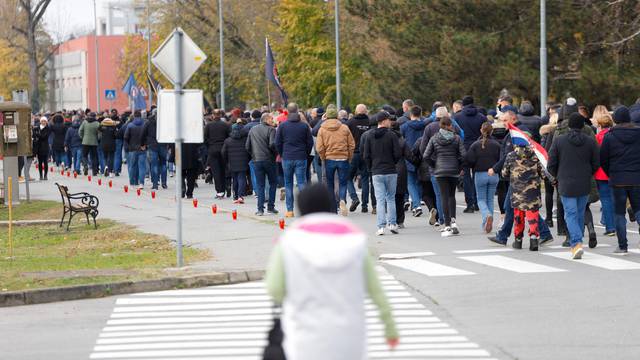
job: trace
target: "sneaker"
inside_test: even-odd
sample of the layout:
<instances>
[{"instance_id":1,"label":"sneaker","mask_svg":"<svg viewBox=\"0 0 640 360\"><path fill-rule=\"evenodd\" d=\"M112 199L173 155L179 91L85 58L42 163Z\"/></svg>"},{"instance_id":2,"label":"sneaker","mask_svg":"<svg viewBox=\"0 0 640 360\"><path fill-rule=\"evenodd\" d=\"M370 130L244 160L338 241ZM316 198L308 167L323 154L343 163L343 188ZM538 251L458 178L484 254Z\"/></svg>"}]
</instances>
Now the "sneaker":
<instances>
[{"instance_id":1,"label":"sneaker","mask_svg":"<svg viewBox=\"0 0 640 360\"><path fill-rule=\"evenodd\" d=\"M474 211L478 212L476 211L480 211L479 206L476 204L475 203L473 207Z\"/></svg>"},{"instance_id":2,"label":"sneaker","mask_svg":"<svg viewBox=\"0 0 640 360\"><path fill-rule=\"evenodd\" d=\"M512 244L512 248L517 249L522 249L522 239L515 239L513 243Z\"/></svg>"},{"instance_id":3,"label":"sneaker","mask_svg":"<svg viewBox=\"0 0 640 360\"><path fill-rule=\"evenodd\" d=\"M420 217L423 213L423 212L422 208L418 207L412 210L412 215L415 217Z\"/></svg>"},{"instance_id":4,"label":"sneaker","mask_svg":"<svg viewBox=\"0 0 640 360\"><path fill-rule=\"evenodd\" d=\"M436 224L437 213L437 209L434 208L430 210L429 225L431 225L432 226Z\"/></svg>"},{"instance_id":5,"label":"sneaker","mask_svg":"<svg viewBox=\"0 0 640 360\"><path fill-rule=\"evenodd\" d=\"M362 213L368 213L368 208L366 207L362 207L361 212Z\"/></svg>"},{"instance_id":6,"label":"sneaker","mask_svg":"<svg viewBox=\"0 0 640 360\"><path fill-rule=\"evenodd\" d=\"M450 237L454 235L453 229L450 227L445 227L443 231L441 232L441 236L444 237Z\"/></svg>"},{"instance_id":7,"label":"sneaker","mask_svg":"<svg viewBox=\"0 0 640 360\"><path fill-rule=\"evenodd\" d=\"M468 207L464 209L463 212L464 213L472 213L470 214L474 213L474 208L472 207Z\"/></svg>"},{"instance_id":8,"label":"sneaker","mask_svg":"<svg viewBox=\"0 0 640 360\"><path fill-rule=\"evenodd\" d=\"M350 212L354 212L360 204L360 201L356 198L357 199L353 199L351 205L349 209Z\"/></svg>"},{"instance_id":9,"label":"sneaker","mask_svg":"<svg viewBox=\"0 0 640 360\"><path fill-rule=\"evenodd\" d=\"M486 220L486 221L484 228L486 234L491 233L493 226L493 218L492 216L488 216Z\"/></svg>"},{"instance_id":10,"label":"sneaker","mask_svg":"<svg viewBox=\"0 0 640 360\"><path fill-rule=\"evenodd\" d=\"M552 235L548 235L550 236L540 239L539 246L545 245L553 241L554 239Z\"/></svg>"},{"instance_id":11,"label":"sneaker","mask_svg":"<svg viewBox=\"0 0 640 360\"><path fill-rule=\"evenodd\" d=\"M256 214L254 215L259 216L264 216L264 212L262 211L258 211L254 213Z\"/></svg>"},{"instance_id":12,"label":"sneaker","mask_svg":"<svg viewBox=\"0 0 640 360\"><path fill-rule=\"evenodd\" d=\"M397 225L399 229L405 229L405 225L402 223L401 223Z\"/></svg>"},{"instance_id":13,"label":"sneaker","mask_svg":"<svg viewBox=\"0 0 640 360\"><path fill-rule=\"evenodd\" d=\"M285 213L285 217L288 218L293 218L294 216L294 212L292 211L288 211Z\"/></svg>"},{"instance_id":14,"label":"sneaker","mask_svg":"<svg viewBox=\"0 0 640 360\"><path fill-rule=\"evenodd\" d=\"M569 238L566 238L562 244L562 247L571 247L570 241Z\"/></svg>"},{"instance_id":15,"label":"sneaker","mask_svg":"<svg viewBox=\"0 0 640 360\"><path fill-rule=\"evenodd\" d=\"M554 223L552 219L549 219L545 220L546 225L550 228L553 228L554 227Z\"/></svg>"},{"instance_id":16,"label":"sneaker","mask_svg":"<svg viewBox=\"0 0 640 360\"><path fill-rule=\"evenodd\" d=\"M340 200L339 205L340 214L343 216L347 216L348 214L348 210L346 204L347 203L343 200Z\"/></svg>"},{"instance_id":17,"label":"sneaker","mask_svg":"<svg viewBox=\"0 0 640 360\"><path fill-rule=\"evenodd\" d=\"M557 233L558 236L566 236L568 235L566 229L564 229L558 228Z\"/></svg>"},{"instance_id":18,"label":"sneaker","mask_svg":"<svg viewBox=\"0 0 640 360\"><path fill-rule=\"evenodd\" d=\"M377 211L375 207L373 207L371 213L372 215L376 215L377 213Z\"/></svg>"},{"instance_id":19,"label":"sneaker","mask_svg":"<svg viewBox=\"0 0 640 360\"><path fill-rule=\"evenodd\" d=\"M221 193L217 193L215 196L216 199L220 200L224 199L225 195L225 193L223 192Z\"/></svg>"},{"instance_id":20,"label":"sneaker","mask_svg":"<svg viewBox=\"0 0 640 360\"><path fill-rule=\"evenodd\" d=\"M267 212L270 214L277 214L280 212L277 209L273 208L272 209L268 209Z\"/></svg>"},{"instance_id":21,"label":"sneaker","mask_svg":"<svg viewBox=\"0 0 640 360\"><path fill-rule=\"evenodd\" d=\"M603 236L607 236L612 237L616 235L616 232L614 231L606 231L603 235Z\"/></svg>"},{"instance_id":22,"label":"sneaker","mask_svg":"<svg viewBox=\"0 0 640 360\"><path fill-rule=\"evenodd\" d=\"M538 246L539 241L537 238L533 237L531 238L530 239L530 245L529 250L532 251L538 251L539 245Z\"/></svg>"},{"instance_id":23,"label":"sneaker","mask_svg":"<svg viewBox=\"0 0 640 360\"><path fill-rule=\"evenodd\" d=\"M597 238L595 233L591 234L589 234L589 240L588 245L590 249L596 248L597 244Z\"/></svg>"},{"instance_id":24,"label":"sneaker","mask_svg":"<svg viewBox=\"0 0 640 360\"><path fill-rule=\"evenodd\" d=\"M620 247L616 247L618 248L613 252L613 255L624 256L628 254L628 250L626 249L621 249Z\"/></svg>"},{"instance_id":25,"label":"sneaker","mask_svg":"<svg viewBox=\"0 0 640 360\"><path fill-rule=\"evenodd\" d=\"M426 205L425 201L421 201L420 204L422 206L426 206Z\"/></svg>"},{"instance_id":26,"label":"sneaker","mask_svg":"<svg viewBox=\"0 0 640 360\"><path fill-rule=\"evenodd\" d=\"M629 217L629 221L632 222L636 222L636 218L634 213L631 207L627 208L628 215Z\"/></svg>"},{"instance_id":27,"label":"sneaker","mask_svg":"<svg viewBox=\"0 0 640 360\"><path fill-rule=\"evenodd\" d=\"M388 226L389 230L394 234L398 234L398 225L394 224L392 224Z\"/></svg>"},{"instance_id":28,"label":"sneaker","mask_svg":"<svg viewBox=\"0 0 640 360\"><path fill-rule=\"evenodd\" d=\"M166 184L162 184L162 188L165 189L169 188L168 187L168 185Z\"/></svg>"},{"instance_id":29,"label":"sneaker","mask_svg":"<svg viewBox=\"0 0 640 360\"><path fill-rule=\"evenodd\" d=\"M404 203L404 207L403 207L405 212L409 210L411 203L408 201Z\"/></svg>"},{"instance_id":30,"label":"sneaker","mask_svg":"<svg viewBox=\"0 0 640 360\"><path fill-rule=\"evenodd\" d=\"M457 225L455 218L452 218L451 221L451 228L453 232L454 235L458 235L460 232Z\"/></svg>"},{"instance_id":31,"label":"sneaker","mask_svg":"<svg viewBox=\"0 0 640 360\"><path fill-rule=\"evenodd\" d=\"M508 245L507 244L506 240L505 242L500 241L497 236L489 236L487 237L490 242L500 245L504 246Z\"/></svg>"},{"instance_id":32,"label":"sneaker","mask_svg":"<svg viewBox=\"0 0 640 360\"><path fill-rule=\"evenodd\" d=\"M583 254L584 254L584 250L582 248L582 244L580 243L578 243L571 249L572 257L573 260L576 260L581 259Z\"/></svg>"},{"instance_id":33,"label":"sneaker","mask_svg":"<svg viewBox=\"0 0 640 360\"><path fill-rule=\"evenodd\" d=\"M383 226L382 228L378 228L377 232L376 230L376 235L379 236L380 236L384 235L385 231L385 229Z\"/></svg>"}]
</instances>

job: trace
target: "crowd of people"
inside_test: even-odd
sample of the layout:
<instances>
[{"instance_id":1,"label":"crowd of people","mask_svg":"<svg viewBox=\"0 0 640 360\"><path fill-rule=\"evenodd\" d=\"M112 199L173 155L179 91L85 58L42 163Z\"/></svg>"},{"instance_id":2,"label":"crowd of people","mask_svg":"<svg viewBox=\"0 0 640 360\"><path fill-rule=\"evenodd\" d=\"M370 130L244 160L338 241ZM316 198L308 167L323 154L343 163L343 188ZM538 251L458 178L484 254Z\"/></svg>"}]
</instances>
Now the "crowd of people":
<instances>
[{"instance_id":1,"label":"crowd of people","mask_svg":"<svg viewBox=\"0 0 640 360\"><path fill-rule=\"evenodd\" d=\"M543 117L536 116L532 102L522 101L518 108L507 94L498 99L496 107L488 110L475 104L471 95L453 102L450 108L438 100L427 112L410 100L405 100L398 111L387 104L371 113L365 104L358 104L353 112L330 105L303 110L293 103L278 111L270 111L265 107L251 111L211 109L206 111L203 144L184 144L182 153L183 197L192 198L199 177L214 185L216 199L232 197L235 203L243 204L247 195L254 194L257 199L256 215L275 214L278 189L286 207L285 217L294 217L294 194L312 182L324 182L334 197L330 211L344 216L358 210L376 215L377 235L396 234L404 227L406 213L419 218L426 209L428 224L440 231L443 237L458 235L456 190L464 191L465 213L480 212L480 228L489 235L497 227L497 233L488 237L490 241L505 246L513 229L515 249L522 249L525 228L528 223L529 249L533 251L554 239L549 229L557 225L557 235L567 237L562 246L570 247L574 259L582 256L582 239L586 227L589 247L597 247L597 236L590 204L600 201L604 236L618 236L617 254L627 254L626 218L636 222L640 201L640 104L616 107L612 112L603 105L595 107L592 114L572 97L560 104L548 104ZM119 176L125 157L130 186L144 187L147 176L152 189L167 188L167 175L172 176L175 153L173 145L157 143L156 134L156 109L152 107L149 112L112 111L99 114L89 111L65 111L34 118L33 146L41 180L46 180L49 161L76 172ZM494 209L496 196L500 215L497 221ZM544 206L546 211L544 218L539 210ZM558 220L554 225L554 206Z\"/></svg>"}]
</instances>

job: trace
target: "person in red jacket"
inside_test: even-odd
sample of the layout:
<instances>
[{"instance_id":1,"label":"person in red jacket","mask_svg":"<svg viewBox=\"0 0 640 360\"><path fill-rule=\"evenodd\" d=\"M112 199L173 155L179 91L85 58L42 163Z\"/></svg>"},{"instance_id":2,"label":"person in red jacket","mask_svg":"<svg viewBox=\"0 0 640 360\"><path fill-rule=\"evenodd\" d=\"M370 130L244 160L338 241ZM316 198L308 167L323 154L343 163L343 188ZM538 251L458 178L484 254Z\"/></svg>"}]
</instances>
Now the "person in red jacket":
<instances>
[{"instance_id":1,"label":"person in red jacket","mask_svg":"<svg viewBox=\"0 0 640 360\"><path fill-rule=\"evenodd\" d=\"M609 178L602 168L601 166L594 175L596 182L602 207L602 221L605 226L605 236L615 236L615 224L613 198L612 190L609 185ZM605 136L613 125L613 120L606 107L599 105L594 110L594 116L592 120L593 125L597 126L598 132L596 135L596 139L599 147L601 145Z\"/></svg>"}]
</instances>

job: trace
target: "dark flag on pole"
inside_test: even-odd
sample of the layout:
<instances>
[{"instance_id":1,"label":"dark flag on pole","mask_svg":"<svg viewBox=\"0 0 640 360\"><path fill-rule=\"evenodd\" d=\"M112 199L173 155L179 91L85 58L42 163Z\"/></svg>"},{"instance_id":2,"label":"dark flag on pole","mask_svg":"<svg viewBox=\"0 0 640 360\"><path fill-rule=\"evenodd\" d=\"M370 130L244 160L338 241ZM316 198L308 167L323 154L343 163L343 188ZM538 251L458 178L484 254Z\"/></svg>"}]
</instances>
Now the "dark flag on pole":
<instances>
[{"instance_id":1,"label":"dark flag on pole","mask_svg":"<svg viewBox=\"0 0 640 360\"><path fill-rule=\"evenodd\" d=\"M285 104L288 103L288 97L280 81L280 80L276 64L271 48L269 44L268 39L265 38L266 54L266 61L265 72L266 78L274 84L279 90L281 94L283 100Z\"/></svg>"},{"instance_id":2,"label":"dark flag on pole","mask_svg":"<svg viewBox=\"0 0 640 360\"><path fill-rule=\"evenodd\" d=\"M147 82L153 94L157 96L158 91L162 90L162 88L159 82L155 80L155 79L149 72L145 72L146 78L147 78Z\"/></svg>"}]
</instances>

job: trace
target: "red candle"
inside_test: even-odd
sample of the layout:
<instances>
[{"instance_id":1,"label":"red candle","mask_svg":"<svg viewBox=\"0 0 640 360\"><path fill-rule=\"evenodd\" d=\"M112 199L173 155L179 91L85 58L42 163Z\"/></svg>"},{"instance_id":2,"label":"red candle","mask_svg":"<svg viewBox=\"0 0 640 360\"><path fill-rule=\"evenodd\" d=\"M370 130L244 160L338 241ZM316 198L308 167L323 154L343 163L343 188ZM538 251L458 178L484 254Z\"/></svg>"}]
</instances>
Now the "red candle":
<instances>
[{"instance_id":1,"label":"red candle","mask_svg":"<svg viewBox=\"0 0 640 360\"><path fill-rule=\"evenodd\" d=\"M152 199L155 199L156 196L156 192L154 191L152 191L151 194Z\"/></svg>"},{"instance_id":2,"label":"red candle","mask_svg":"<svg viewBox=\"0 0 640 360\"><path fill-rule=\"evenodd\" d=\"M64 175L64 169L62 169L61 172L60 172L63 177Z\"/></svg>"},{"instance_id":3,"label":"red candle","mask_svg":"<svg viewBox=\"0 0 640 360\"><path fill-rule=\"evenodd\" d=\"M77 178L78 175L76 171L75 170L73 176L74 174L74 178Z\"/></svg>"},{"instance_id":4,"label":"red candle","mask_svg":"<svg viewBox=\"0 0 640 360\"><path fill-rule=\"evenodd\" d=\"M101 179L98 179L98 184L100 187L102 183Z\"/></svg>"},{"instance_id":5,"label":"red candle","mask_svg":"<svg viewBox=\"0 0 640 360\"><path fill-rule=\"evenodd\" d=\"M237 212L238 211L234 210L232 212L232 218L233 220L237 220Z\"/></svg>"},{"instance_id":6,"label":"red candle","mask_svg":"<svg viewBox=\"0 0 640 360\"><path fill-rule=\"evenodd\" d=\"M124 192L127 193L128 193L128 186L126 185L124 185Z\"/></svg>"},{"instance_id":7,"label":"red candle","mask_svg":"<svg viewBox=\"0 0 640 360\"><path fill-rule=\"evenodd\" d=\"M54 171L54 167L52 165L50 168L50 172L53 172Z\"/></svg>"},{"instance_id":8,"label":"red candle","mask_svg":"<svg viewBox=\"0 0 640 360\"><path fill-rule=\"evenodd\" d=\"M193 204L194 208L197 208L198 204L198 202L197 198L194 198L193 200Z\"/></svg>"},{"instance_id":9,"label":"red candle","mask_svg":"<svg viewBox=\"0 0 640 360\"><path fill-rule=\"evenodd\" d=\"M280 218L282 219L279 219L279 225L280 229L284 230L285 226L285 222L284 218Z\"/></svg>"},{"instance_id":10,"label":"red candle","mask_svg":"<svg viewBox=\"0 0 640 360\"><path fill-rule=\"evenodd\" d=\"M91 175L88 175L88 180L90 183L92 179Z\"/></svg>"},{"instance_id":11,"label":"red candle","mask_svg":"<svg viewBox=\"0 0 640 360\"><path fill-rule=\"evenodd\" d=\"M141 190L139 187L137 190L136 188L137 195L140 196L141 194Z\"/></svg>"},{"instance_id":12,"label":"red candle","mask_svg":"<svg viewBox=\"0 0 640 360\"><path fill-rule=\"evenodd\" d=\"M112 186L112 180L109 180L108 184L110 189Z\"/></svg>"},{"instance_id":13,"label":"red candle","mask_svg":"<svg viewBox=\"0 0 640 360\"><path fill-rule=\"evenodd\" d=\"M70 177L70 171L67 171L67 177Z\"/></svg>"},{"instance_id":14,"label":"red candle","mask_svg":"<svg viewBox=\"0 0 640 360\"><path fill-rule=\"evenodd\" d=\"M212 214L214 214L214 216L217 212L217 206L218 205L214 204L211 206Z\"/></svg>"}]
</instances>

